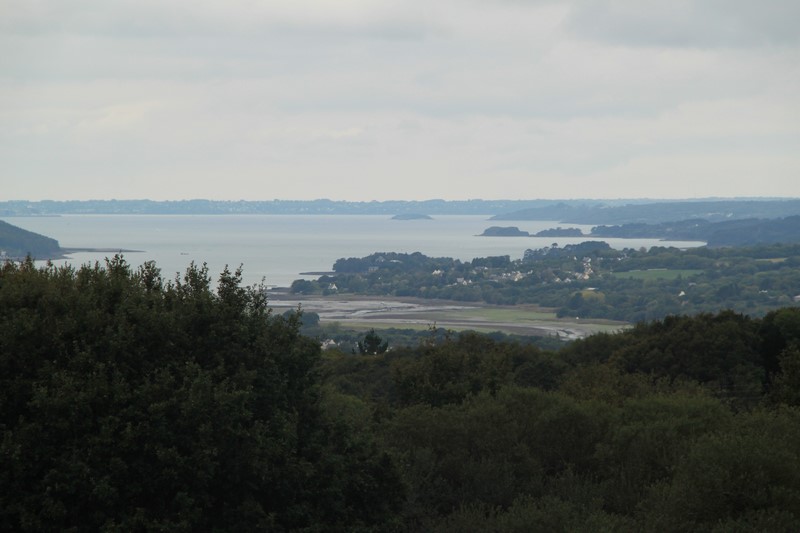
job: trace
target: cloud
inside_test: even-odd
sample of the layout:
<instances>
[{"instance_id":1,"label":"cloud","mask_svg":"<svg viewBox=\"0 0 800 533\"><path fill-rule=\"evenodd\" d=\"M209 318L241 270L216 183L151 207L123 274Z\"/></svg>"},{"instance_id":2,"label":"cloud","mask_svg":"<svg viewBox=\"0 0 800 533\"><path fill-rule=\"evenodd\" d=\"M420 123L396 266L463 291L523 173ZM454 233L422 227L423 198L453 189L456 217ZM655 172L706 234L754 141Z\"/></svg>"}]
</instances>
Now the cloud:
<instances>
[{"instance_id":1,"label":"cloud","mask_svg":"<svg viewBox=\"0 0 800 533\"><path fill-rule=\"evenodd\" d=\"M797 168L800 118L800 54L786 25L796 20L794 3L709 0L646 4L611 0L538 1L302 0L297 2L108 0L6 0L0 10L0 72L0 174L6 194L75 197L113 193L115 182L125 181L124 194L170 198L188 196L377 198L406 197L557 197L579 192L647 195L646 190L663 193L665 171L644 172L649 163L730 191L727 179L745 174L726 161L739 161L751 173L761 161L770 172L740 186L758 195L759 187L793 193L786 174Z\"/></svg>"},{"instance_id":2,"label":"cloud","mask_svg":"<svg viewBox=\"0 0 800 533\"><path fill-rule=\"evenodd\" d=\"M99 2L95 0L75 0L68 3L50 0L6 0L0 10L0 30L5 33L24 34L62 34L106 36L117 38L203 38L249 36L267 33L290 35L343 36L348 34L387 39L418 37L427 33L430 29L422 3L415 4L392 1L342 0L295 0L291 2L236 0L221 2L214 0L110 0Z\"/></svg>"},{"instance_id":3,"label":"cloud","mask_svg":"<svg viewBox=\"0 0 800 533\"><path fill-rule=\"evenodd\" d=\"M676 0L665 2L650 0L587 0L573 2L573 11L568 24L578 35L595 40L617 44L635 46L703 47L738 47L772 45L795 45L800 44L800 34L797 30L796 21L800 19L800 4L794 0L763 0L756 2L747 0Z\"/></svg>"}]
</instances>

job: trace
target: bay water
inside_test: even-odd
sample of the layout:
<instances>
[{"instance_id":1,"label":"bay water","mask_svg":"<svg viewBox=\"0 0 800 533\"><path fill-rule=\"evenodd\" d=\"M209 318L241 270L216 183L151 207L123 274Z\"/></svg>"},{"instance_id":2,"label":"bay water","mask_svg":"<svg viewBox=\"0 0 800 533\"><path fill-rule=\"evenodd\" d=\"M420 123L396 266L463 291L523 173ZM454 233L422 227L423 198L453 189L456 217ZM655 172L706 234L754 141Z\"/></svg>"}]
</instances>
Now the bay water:
<instances>
[{"instance_id":1,"label":"bay water","mask_svg":"<svg viewBox=\"0 0 800 533\"><path fill-rule=\"evenodd\" d=\"M232 271L242 264L244 285L262 282L276 286L288 286L298 278L314 279L316 275L300 275L304 272L330 271L336 259L344 257L361 257L377 252L421 253L434 257L450 257L466 261L479 257L507 255L519 260L527 249L541 248L556 243L561 246L595 239L588 237L479 237L490 226L515 226L532 234L541 230L559 226L580 228L587 234L592 226L543 221L491 221L488 215L441 215L429 220L396 220L384 215L66 215L55 217L1 217L8 223L58 240L63 248L98 248L112 250L140 250L122 254L134 268L151 259L161 269L163 278L172 279L184 272L191 262L200 265L206 263L213 281L227 264ZM616 249L658 246L695 247L705 243L689 241L660 241L656 239L603 239ZM77 266L87 263L101 262L115 253L107 252L77 252L53 263Z\"/></svg>"}]
</instances>

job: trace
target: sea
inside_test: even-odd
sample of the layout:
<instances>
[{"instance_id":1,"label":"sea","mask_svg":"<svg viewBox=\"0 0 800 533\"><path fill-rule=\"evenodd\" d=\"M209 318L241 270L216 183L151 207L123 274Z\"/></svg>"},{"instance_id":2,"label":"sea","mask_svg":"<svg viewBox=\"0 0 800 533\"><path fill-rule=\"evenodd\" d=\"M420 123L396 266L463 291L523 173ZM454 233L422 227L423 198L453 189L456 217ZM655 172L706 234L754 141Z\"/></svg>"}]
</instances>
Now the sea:
<instances>
[{"instance_id":1,"label":"sea","mask_svg":"<svg viewBox=\"0 0 800 533\"><path fill-rule=\"evenodd\" d=\"M320 274L307 274L330 271L338 257L363 257L376 252L422 253L434 257L450 257L466 261L481 257L509 255L512 259L521 259L526 249L542 248L556 243L560 246L594 240L590 237L480 237L481 233L490 226L515 226L532 234L545 229L559 227L580 228L586 235L593 226L544 221L491 221L489 215L450 215L434 216L429 220L396 220L384 215L65 215L53 217L1 217L8 223L58 240L61 247L104 249L109 251L77 252L53 263L73 265L102 263L117 250L137 250L122 252L124 258L134 269L147 261L155 261L165 279L173 279L182 275L190 264L207 265L213 281L227 265L232 271L241 266L245 286L260 283L276 287L288 287L295 279L315 279ZM706 243L693 241L662 241L655 239L607 239L608 244L616 249L661 246L684 248L701 246Z\"/></svg>"}]
</instances>

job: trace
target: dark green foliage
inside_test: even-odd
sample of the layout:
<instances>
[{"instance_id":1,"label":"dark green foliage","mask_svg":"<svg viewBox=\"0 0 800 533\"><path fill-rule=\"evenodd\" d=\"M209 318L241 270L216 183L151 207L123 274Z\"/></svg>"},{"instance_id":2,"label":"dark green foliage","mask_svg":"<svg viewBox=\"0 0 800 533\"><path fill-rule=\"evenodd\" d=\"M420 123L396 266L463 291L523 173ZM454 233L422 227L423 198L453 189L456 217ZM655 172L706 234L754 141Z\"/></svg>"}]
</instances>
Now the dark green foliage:
<instances>
[{"instance_id":1,"label":"dark green foliage","mask_svg":"<svg viewBox=\"0 0 800 533\"><path fill-rule=\"evenodd\" d=\"M621 333L595 336L552 353L533 346L471 333L456 336L434 329L416 346L369 354L320 353L318 342L299 334L303 313L272 316L261 289L240 287L240 273L224 270L214 291L205 268L190 267L182 278L166 283L152 263L133 273L120 257L100 267L35 269L32 260L3 266L0 277L0 530L369 531L800 531L800 440L798 322L797 309L781 309L760 319L729 312L671 317ZM385 344L376 334L370 347Z\"/></svg>"},{"instance_id":2,"label":"dark green foliage","mask_svg":"<svg viewBox=\"0 0 800 533\"><path fill-rule=\"evenodd\" d=\"M327 419L320 409L314 369L319 357L318 344L298 334L298 318L272 317L260 288L241 288L239 272L223 271L214 293L205 268L190 267L183 278L165 283L152 263L135 272L118 256L99 267L35 269L31 260L21 265L6 263L0 272L0 504L0 530L234 530L319 528L346 530L381 523L398 501L397 479L391 464L369 442L348 442L347 427Z\"/></svg>"},{"instance_id":3,"label":"dark green foliage","mask_svg":"<svg viewBox=\"0 0 800 533\"><path fill-rule=\"evenodd\" d=\"M727 311L717 315L678 317L642 325L629 332L591 337L552 354L475 334L429 341L377 357L342 356L326 368L326 380L344 393L357 395L373 407L370 412L387 451L398 465L408 492L402 520L407 530L464 531L578 531L693 530L748 531L797 529L795 466L781 471L780 462L796 464L800 441L796 410L751 411L751 406L764 400L763 322ZM794 380L793 355L774 380L780 391L794 390L782 380ZM775 402L792 403L775 392L769 396ZM775 446L775 458L768 456L769 446ZM755 495L746 492L752 478ZM714 465L709 474L702 465Z\"/></svg>"},{"instance_id":4,"label":"dark green foliage","mask_svg":"<svg viewBox=\"0 0 800 533\"><path fill-rule=\"evenodd\" d=\"M537 386L546 389L554 389L566 367L559 358L530 344L523 345L512 341L497 341L485 335L469 332L451 336L443 330L431 330L418 346L395 348L379 357L328 352L320 367L325 380L341 392L397 406L424 403L437 406L452 403L459 403L468 397L484 391L495 393L505 385Z\"/></svg>"},{"instance_id":5,"label":"dark green foliage","mask_svg":"<svg viewBox=\"0 0 800 533\"><path fill-rule=\"evenodd\" d=\"M760 349L759 323L751 318L728 311L715 315L703 314L694 317L671 316L659 321L639 324L632 329L613 336L595 336L576 342L565 350L565 355L572 361L609 361L627 373L643 373L653 377L674 380L686 379L702 383L719 395L740 405L752 405L761 399L767 375Z\"/></svg>"},{"instance_id":6,"label":"dark green foliage","mask_svg":"<svg viewBox=\"0 0 800 533\"><path fill-rule=\"evenodd\" d=\"M519 494L542 494L548 478L562 474L572 468L583 470L591 463L595 444L603 432L604 416L590 405L581 405L566 397L534 390L507 387L494 396L480 393L462 404L435 408L419 405L401 410L387 425L387 439L405 466L404 473L410 492L410 513L423 515L449 513L461 506L480 503L492 506L508 507Z\"/></svg>"},{"instance_id":7,"label":"dark green foliage","mask_svg":"<svg viewBox=\"0 0 800 533\"><path fill-rule=\"evenodd\" d=\"M405 405L420 403L436 406L460 402L470 396L484 391L494 394L504 386L513 383L538 386L545 389L553 388L563 367L558 361L533 346L524 346L514 343L498 343L488 337L474 333L464 333L456 338L422 345L412 357L395 358L392 364L392 375L399 402Z\"/></svg>"},{"instance_id":8,"label":"dark green foliage","mask_svg":"<svg viewBox=\"0 0 800 533\"><path fill-rule=\"evenodd\" d=\"M761 340L761 350L763 355L765 367L770 374L779 371L779 360L785 350L792 347L800 348L800 308L784 308L767 314L761 322L759 333Z\"/></svg>"},{"instance_id":9,"label":"dark green foliage","mask_svg":"<svg viewBox=\"0 0 800 533\"><path fill-rule=\"evenodd\" d=\"M357 345L359 353L362 355L377 355L386 352L388 348L388 341L383 341L380 336L376 334L374 329L371 329L364 337L363 341L358 341Z\"/></svg>"},{"instance_id":10,"label":"dark green foliage","mask_svg":"<svg viewBox=\"0 0 800 533\"><path fill-rule=\"evenodd\" d=\"M795 345L782 351L779 357L779 370L775 375L770 396L772 401L776 403L796 406L800 406L800 346Z\"/></svg>"},{"instance_id":11,"label":"dark green foliage","mask_svg":"<svg viewBox=\"0 0 800 533\"><path fill-rule=\"evenodd\" d=\"M606 508L617 513L628 513L646 496L649 488L656 482L670 478L675 464L686 454L698 437L716 429L728 428L733 415L719 401L687 394L652 395L626 401L615 413L606 438L596 448L596 458L601 466L602 477L608 481L605 490Z\"/></svg>"},{"instance_id":12,"label":"dark green foliage","mask_svg":"<svg viewBox=\"0 0 800 533\"><path fill-rule=\"evenodd\" d=\"M645 505L648 529L663 531L707 530L717 526L719 531L747 531L755 525L776 527L775 531L796 531L800 525L800 426L800 413L794 409L772 412L757 411L740 417L732 431L710 433L699 439L686 455L676 465L674 475L668 483L654 489L652 497Z\"/></svg>"},{"instance_id":13,"label":"dark green foliage","mask_svg":"<svg viewBox=\"0 0 800 533\"><path fill-rule=\"evenodd\" d=\"M537 250L526 250L524 257L524 261L534 261L548 259L555 259L593 257L611 257L615 258L620 256L619 252L612 250L609 244L603 241L587 241L573 245L571 244L560 248L556 245Z\"/></svg>"}]
</instances>

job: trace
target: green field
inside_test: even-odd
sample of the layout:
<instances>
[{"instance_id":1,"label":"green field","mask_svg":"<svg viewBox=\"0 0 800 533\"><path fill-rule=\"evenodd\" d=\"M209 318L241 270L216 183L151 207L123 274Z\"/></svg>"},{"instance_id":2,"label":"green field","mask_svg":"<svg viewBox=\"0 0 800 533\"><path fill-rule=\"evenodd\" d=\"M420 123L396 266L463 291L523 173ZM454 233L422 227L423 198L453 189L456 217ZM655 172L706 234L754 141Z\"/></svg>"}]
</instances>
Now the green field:
<instances>
[{"instance_id":1,"label":"green field","mask_svg":"<svg viewBox=\"0 0 800 533\"><path fill-rule=\"evenodd\" d=\"M620 272L614 272L613 275L618 278L626 278L639 279L647 281L652 280L672 280L681 277L686 278L700 274L705 271L697 269L649 269L647 270L636 270Z\"/></svg>"}]
</instances>

